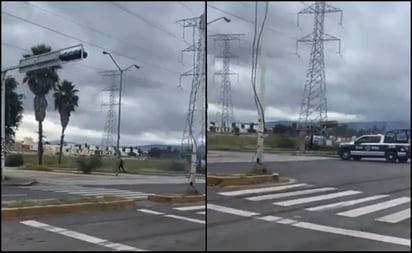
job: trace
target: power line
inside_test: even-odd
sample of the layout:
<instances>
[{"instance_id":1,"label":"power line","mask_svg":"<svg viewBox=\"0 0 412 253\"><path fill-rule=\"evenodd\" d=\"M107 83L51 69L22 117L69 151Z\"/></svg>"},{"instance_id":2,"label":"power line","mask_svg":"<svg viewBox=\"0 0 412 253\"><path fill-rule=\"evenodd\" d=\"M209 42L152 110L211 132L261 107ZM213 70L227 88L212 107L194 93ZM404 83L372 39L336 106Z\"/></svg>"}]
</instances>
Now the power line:
<instances>
[{"instance_id":1,"label":"power line","mask_svg":"<svg viewBox=\"0 0 412 253\"><path fill-rule=\"evenodd\" d=\"M194 13L194 11L189 7L185 4L181 2L179 2L177 3L184 7L191 12Z\"/></svg>"},{"instance_id":2,"label":"power line","mask_svg":"<svg viewBox=\"0 0 412 253\"><path fill-rule=\"evenodd\" d=\"M151 21L143 17L136 13L131 11L123 6L115 2L109 2L113 5L122 10L139 19L143 21L147 24L169 35L180 41L185 42L183 43L189 44L189 42L188 42L183 39L178 37L174 34L172 33L162 26Z\"/></svg>"},{"instance_id":3,"label":"power line","mask_svg":"<svg viewBox=\"0 0 412 253\"><path fill-rule=\"evenodd\" d=\"M225 10L223 10L208 3L207 6L211 8L226 14L241 20L246 22L254 26L255 25L254 21L249 20L245 18L232 13ZM278 33L286 35L286 39L287 38L294 41L295 43L296 39L297 38L294 38L290 37L287 33L276 28L267 25L267 24L265 25L268 30L269 31L279 34ZM330 50L326 49L324 51L331 52ZM302 1L300 2L303 4L304 4ZM289 52L291 52L290 50ZM294 52L293 54L295 54Z\"/></svg>"},{"instance_id":4,"label":"power line","mask_svg":"<svg viewBox=\"0 0 412 253\"><path fill-rule=\"evenodd\" d=\"M31 53L31 52L30 50L19 47L6 42L2 42L2 45L13 48L26 52Z\"/></svg>"},{"instance_id":5,"label":"power line","mask_svg":"<svg viewBox=\"0 0 412 253\"><path fill-rule=\"evenodd\" d=\"M119 52L107 49L101 46L91 42L83 40L71 35L61 32L34 22L18 16L12 14L4 11L2 11L2 13L20 20L24 22L28 23L56 33L65 37L70 38L75 40L89 45L93 47L98 48L105 51L109 51L113 54L126 58L131 60L145 63L159 69L163 69L165 71L176 74L180 74L178 72L169 69L146 61L140 60L137 59L123 54Z\"/></svg>"},{"instance_id":6,"label":"power line","mask_svg":"<svg viewBox=\"0 0 412 253\"><path fill-rule=\"evenodd\" d=\"M77 22L72 19L66 17L54 12L44 8L38 6L29 2L24 2L24 3L32 6L45 12L63 19L67 21L77 25L84 28L88 29L94 32L102 35L125 44L130 45L140 50L142 50L146 52L150 50L150 49L145 48L132 44L128 41L126 41L116 38L109 34L89 26L83 24L79 22ZM153 53L152 51L149 53ZM159 56L161 55L157 55L155 56Z\"/></svg>"},{"instance_id":7,"label":"power line","mask_svg":"<svg viewBox=\"0 0 412 253\"><path fill-rule=\"evenodd\" d=\"M211 8L221 12L227 14L244 21L253 25L255 25L253 21L247 19L232 13L221 9L212 5L211 6L208 2L207 6ZM287 34L287 33L271 26L267 26L267 29L271 30L271 31L276 33ZM288 36L287 37L295 41L295 39Z\"/></svg>"}]
</instances>

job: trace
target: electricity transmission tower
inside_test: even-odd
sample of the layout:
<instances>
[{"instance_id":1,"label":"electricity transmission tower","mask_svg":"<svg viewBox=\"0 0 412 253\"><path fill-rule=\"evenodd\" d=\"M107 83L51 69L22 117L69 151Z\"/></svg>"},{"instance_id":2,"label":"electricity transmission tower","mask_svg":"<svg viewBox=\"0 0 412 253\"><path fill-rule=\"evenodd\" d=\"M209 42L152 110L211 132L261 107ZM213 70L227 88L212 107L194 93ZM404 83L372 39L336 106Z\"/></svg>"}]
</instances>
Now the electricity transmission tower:
<instances>
[{"instance_id":1,"label":"electricity transmission tower","mask_svg":"<svg viewBox=\"0 0 412 253\"><path fill-rule=\"evenodd\" d=\"M334 36L324 33L324 23L325 13L336 12L341 12L341 17L340 24L342 24L342 19L343 11L323 2L318 1L313 4L308 6L298 13L297 20L299 27L299 14L314 14L314 25L313 32L296 41L296 54L297 52L299 42L311 42L312 44L308 70L307 72L303 95L300 108L299 121L297 125L297 130L301 132L314 131L322 131L322 123L327 121L327 98L325 76L324 48L323 43L325 41L339 41L339 55L341 46L340 39Z\"/></svg>"},{"instance_id":2,"label":"electricity transmission tower","mask_svg":"<svg viewBox=\"0 0 412 253\"><path fill-rule=\"evenodd\" d=\"M116 98L119 91L118 82L118 78L120 77L120 73L117 70L113 71L106 71L102 72L103 82L104 84L108 84L108 88L102 90L109 93L109 103L103 103L100 105L107 107L106 115L106 119L104 129L104 134L102 138L101 145L102 154L106 156L110 154L110 149L114 148L114 138L116 134L116 114L115 109L119 104Z\"/></svg>"},{"instance_id":3,"label":"electricity transmission tower","mask_svg":"<svg viewBox=\"0 0 412 253\"><path fill-rule=\"evenodd\" d=\"M192 82L189 100L189 104L187 117L187 121L182 140L182 146L191 147L190 165L190 186L189 191L193 193L199 193L194 187L196 175L198 142L204 143L205 135L205 101L205 90L204 86L205 77L204 79L205 71L205 49L204 45L205 31L205 15L203 14L199 17L189 18L176 21L183 24L183 38L185 28L190 27L192 28L192 45L182 51L182 62L183 60L183 53L188 52L192 52L193 59L192 68L181 75L180 80L181 83L181 77L192 76ZM200 131L195 130L195 116L199 116L200 113ZM195 108L199 108L198 101L201 101L200 112ZM199 94L199 88L200 90L200 99L198 98Z\"/></svg>"},{"instance_id":4,"label":"electricity transmission tower","mask_svg":"<svg viewBox=\"0 0 412 253\"><path fill-rule=\"evenodd\" d=\"M183 146L197 145L197 142L204 143L205 135L205 86L205 77L204 79L205 71L205 56L204 37L205 25L204 15L197 17L179 20L177 22L182 23L183 27L183 37L185 28L192 28L192 44L181 52L182 62L184 52L192 52L192 68L184 73L180 77L180 84L183 77L192 76L192 83L190 92L188 112L187 115L187 120L183 135L182 142ZM196 125L200 125L200 129L196 129ZM198 120L200 124L195 124Z\"/></svg>"},{"instance_id":5,"label":"electricity transmission tower","mask_svg":"<svg viewBox=\"0 0 412 253\"><path fill-rule=\"evenodd\" d=\"M223 49L220 55L215 56L215 59L220 58L222 59L223 65L222 69L219 71L214 73L216 77L216 75L221 75L221 82L219 98L218 106L220 110L216 114L216 122L220 122L220 126L223 131L229 131L231 125L235 120L233 110L232 95L231 88L231 84L230 75L237 75L237 73L232 72L230 68L230 64L231 58L237 57L231 53L230 46L230 41L240 41L240 38L244 36L244 34L215 34L208 37L212 39L215 45L219 42L223 42Z\"/></svg>"}]
</instances>

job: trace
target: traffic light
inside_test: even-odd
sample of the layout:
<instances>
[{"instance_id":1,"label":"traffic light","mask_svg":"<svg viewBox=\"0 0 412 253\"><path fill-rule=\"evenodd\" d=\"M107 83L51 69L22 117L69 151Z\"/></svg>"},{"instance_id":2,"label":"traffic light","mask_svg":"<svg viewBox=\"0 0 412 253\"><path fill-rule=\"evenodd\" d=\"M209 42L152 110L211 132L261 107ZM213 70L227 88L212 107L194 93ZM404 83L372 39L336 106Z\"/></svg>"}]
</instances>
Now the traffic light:
<instances>
[{"instance_id":1,"label":"traffic light","mask_svg":"<svg viewBox=\"0 0 412 253\"><path fill-rule=\"evenodd\" d=\"M87 52L85 51L79 50L75 50L73 51L67 52L60 55L59 58L62 61L69 61L79 59L87 58ZM83 56L82 54L83 51Z\"/></svg>"}]
</instances>

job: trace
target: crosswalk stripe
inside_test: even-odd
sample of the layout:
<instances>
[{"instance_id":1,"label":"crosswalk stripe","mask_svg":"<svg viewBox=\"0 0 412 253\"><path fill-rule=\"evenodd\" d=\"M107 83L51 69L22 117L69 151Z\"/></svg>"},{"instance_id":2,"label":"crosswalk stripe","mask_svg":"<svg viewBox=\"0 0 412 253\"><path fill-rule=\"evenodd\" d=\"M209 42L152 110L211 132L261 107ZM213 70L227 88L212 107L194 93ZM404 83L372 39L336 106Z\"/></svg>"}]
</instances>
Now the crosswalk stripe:
<instances>
[{"instance_id":1,"label":"crosswalk stripe","mask_svg":"<svg viewBox=\"0 0 412 253\"><path fill-rule=\"evenodd\" d=\"M359 191L348 190L348 191L339 192L330 194L321 195L312 197L302 198L292 200L277 202L272 203L275 205L285 206L289 206L301 204L306 203L323 200L336 198L346 196L362 193Z\"/></svg>"},{"instance_id":2,"label":"crosswalk stripe","mask_svg":"<svg viewBox=\"0 0 412 253\"><path fill-rule=\"evenodd\" d=\"M272 187L260 188L254 189L240 190L236 191L220 192L218 194L226 196L238 196L251 194L260 193L274 192L288 189L305 186L310 186L306 184L291 184L293 185L288 185Z\"/></svg>"},{"instance_id":3,"label":"crosswalk stripe","mask_svg":"<svg viewBox=\"0 0 412 253\"><path fill-rule=\"evenodd\" d=\"M323 211L333 209L342 208L340 207L345 207L361 203L374 200L380 199L389 196L387 195L377 195L373 196L367 197L353 200L338 202L330 204L322 205L309 208L304 209L306 210L311 211Z\"/></svg>"},{"instance_id":4,"label":"crosswalk stripe","mask_svg":"<svg viewBox=\"0 0 412 253\"><path fill-rule=\"evenodd\" d=\"M205 215L207 213L204 211L200 211L202 212L197 212L197 214Z\"/></svg>"},{"instance_id":5,"label":"crosswalk stripe","mask_svg":"<svg viewBox=\"0 0 412 253\"><path fill-rule=\"evenodd\" d=\"M258 201L286 197L301 195L313 193L320 192L335 190L336 188L331 187L327 187L325 188L321 188L306 190L296 191L292 192L282 193L273 194L257 196L245 198L245 199L253 201Z\"/></svg>"},{"instance_id":6,"label":"crosswalk stripe","mask_svg":"<svg viewBox=\"0 0 412 253\"><path fill-rule=\"evenodd\" d=\"M249 217L259 215L259 213L252 212L243 210L236 209L228 207L221 206L213 204L207 204L207 209L213 210L219 212L227 213L230 214L234 214L240 216Z\"/></svg>"},{"instance_id":7,"label":"crosswalk stripe","mask_svg":"<svg viewBox=\"0 0 412 253\"><path fill-rule=\"evenodd\" d=\"M205 205L200 205L196 206L192 206L178 207L174 208L175 210L184 211L190 211L201 210L205 209Z\"/></svg>"},{"instance_id":8,"label":"crosswalk stripe","mask_svg":"<svg viewBox=\"0 0 412 253\"><path fill-rule=\"evenodd\" d=\"M384 216L375 220L389 223L397 223L406 219L410 218L411 212L410 208L408 208L406 209L395 213L389 214L391 215Z\"/></svg>"},{"instance_id":9,"label":"crosswalk stripe","mask_svg":"<svg viewBox=\"0 0 412 253\"><path fill-rule=\"evenodd\" d=\"M95 193L99 193L103 194L108 193L120 193L124 191L114 190L102 191L98 191L91 189L88 190L76 191L70 191L72 190L66 191L60 191L62 192L66 192L76 194L80 194Z\"/></svg>"},{"instance_id":10,"label":"crosswalk stripe","mask_svg":"<svg viewBox=\"0 0 412 253\"><path fill-rule=\"evenodd\" d=\"M363 207L343 212L338 213L337 215L349 217L358 217L367 214L385 209L396 206L402 204L410 202L410 197L401 197L399 198L383 202L376 204L370 205Z\"/></svg>"}]
</instances>

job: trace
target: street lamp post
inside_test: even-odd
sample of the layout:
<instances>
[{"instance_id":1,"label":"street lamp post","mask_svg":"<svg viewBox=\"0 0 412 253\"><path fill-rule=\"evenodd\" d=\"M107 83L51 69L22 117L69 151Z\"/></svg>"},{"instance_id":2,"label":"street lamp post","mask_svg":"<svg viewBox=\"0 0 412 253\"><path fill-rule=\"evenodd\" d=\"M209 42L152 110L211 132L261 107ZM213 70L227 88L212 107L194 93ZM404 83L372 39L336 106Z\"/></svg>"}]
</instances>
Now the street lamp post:
<instances>
[{"instance_id":1,"label":"street lamp post","mask_svg":"<svg viewBox=\"0 0 412 253\"><path fill-rule=\"evenodd\" d=\"M213 23L222 19L226 21L228 23L232 22L231 21L229 18L225 17L220 17L218 18L217 18L207 23L207 25L209 25ZM206 112L207 114L208 107L208 103L206 103Z\"/></svg>"},{"instance_id":2,"label":"street lamp post","mask_svg":"<svg viewBox=\"0 0 412 253\"><path fill-rule=\"evenodd\" d=\"M120 131L121 113L121 106L122 90L123 76L123 72L124 72L133 67L137 68L135 69L140 69L139 65L133 64L126 68L122 69L120 67L117 63L113 57L109 52L103 51L102 53L105 55L109 55L112 60L118 69L120 73L120 78L119 97L118 117L117 136L117 142L116 147L118 156L120 159L120 146L119 148L120 142Z\"/></svg>"},{"instance_id":3,"label":"street lamp post","mask_svg":"<svg viewBox=\"0 0 412 253\"><path fill-rule=\"evenodd\" d=\"M221 19L224 19L227 23L231 22L231 20L225 17L221 17L217 18L207 23L207 25L208 25L217 21Z\"/></svg>"}]
</instances>

